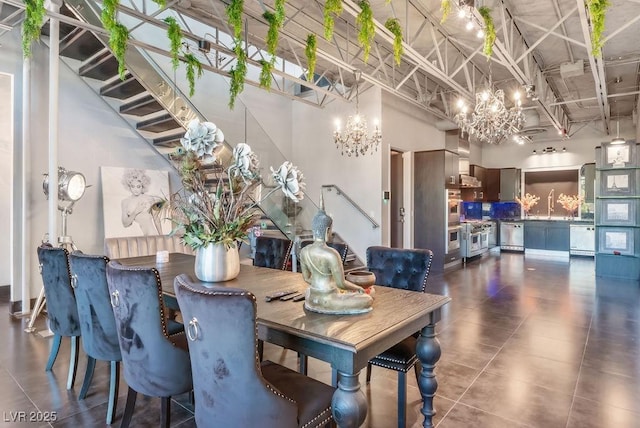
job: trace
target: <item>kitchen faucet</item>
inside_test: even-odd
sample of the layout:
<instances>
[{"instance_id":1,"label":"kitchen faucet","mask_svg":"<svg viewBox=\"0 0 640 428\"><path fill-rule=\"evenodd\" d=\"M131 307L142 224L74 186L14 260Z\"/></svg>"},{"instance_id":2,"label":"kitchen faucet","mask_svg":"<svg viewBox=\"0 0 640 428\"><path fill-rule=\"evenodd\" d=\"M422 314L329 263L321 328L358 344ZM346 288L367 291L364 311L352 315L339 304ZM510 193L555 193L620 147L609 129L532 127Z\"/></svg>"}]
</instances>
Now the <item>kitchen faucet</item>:
<instances>
[{"instance_id":1,"label":"kitchen faucet","mask_svg":"<svg viewBox=\"0 0 640 428\"><path fill-rule=\"evenodd\" d=\"M548 218L550 219L551 215L551 211L552 213L554 211L553 204L555 195L554 190L552 187L547 199L548 207Z\"/></svg>"}]
</instances>

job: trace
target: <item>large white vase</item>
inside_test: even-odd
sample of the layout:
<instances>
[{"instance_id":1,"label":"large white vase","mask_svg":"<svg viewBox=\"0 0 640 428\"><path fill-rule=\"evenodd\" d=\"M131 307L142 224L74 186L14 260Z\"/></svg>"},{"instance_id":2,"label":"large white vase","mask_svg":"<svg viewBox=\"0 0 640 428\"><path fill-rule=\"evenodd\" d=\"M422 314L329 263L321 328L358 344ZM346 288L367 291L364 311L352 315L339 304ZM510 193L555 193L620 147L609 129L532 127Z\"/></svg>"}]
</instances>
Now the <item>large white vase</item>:
<instances>
[{"instance_id":1,"label":"large white vase","mask_svg":"<svg viewBox=\"0 0 640 428\"><path fill-rule=\"evenodd\" d=\"M228 248L222 243L213 243L196 251L195 270L196 277L202 281L209 282L219 282L231 280L238 276L240 269L239 254L237 244L232 245Z\"/></svg>"}]
</instances>

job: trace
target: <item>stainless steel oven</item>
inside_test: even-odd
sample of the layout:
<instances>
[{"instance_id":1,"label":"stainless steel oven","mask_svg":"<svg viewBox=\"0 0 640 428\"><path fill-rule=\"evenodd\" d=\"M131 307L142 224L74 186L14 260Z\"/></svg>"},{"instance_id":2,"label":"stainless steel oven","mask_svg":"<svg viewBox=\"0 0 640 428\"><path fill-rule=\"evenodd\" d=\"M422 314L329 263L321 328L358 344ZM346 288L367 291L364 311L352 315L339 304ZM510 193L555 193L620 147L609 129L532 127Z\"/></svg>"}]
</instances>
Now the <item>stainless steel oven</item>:
<instances>
[{"instance_id":1,"label":"stainless steel oven","mask_svg":"<svg viewBox=\"0 0 640 428\"><path fill-rule=\"evenodd\" d=\"M447 198L447 212L446 214L448 226L458 225L460 221L461 201L461 193L459 189L445 189L446 194Z\"/></svg>"},{"instance_id":2,"label":"stainless steel oven","mask_svg":"<svg viewBox=\"0 0 640 428\"><path fill-rule=\"evenodd\" d=\"M447 253L460 249L461 237L461 229L459 225L457 226L452 226L448 227L447 232Z\"/></svg>"}]
</instances>

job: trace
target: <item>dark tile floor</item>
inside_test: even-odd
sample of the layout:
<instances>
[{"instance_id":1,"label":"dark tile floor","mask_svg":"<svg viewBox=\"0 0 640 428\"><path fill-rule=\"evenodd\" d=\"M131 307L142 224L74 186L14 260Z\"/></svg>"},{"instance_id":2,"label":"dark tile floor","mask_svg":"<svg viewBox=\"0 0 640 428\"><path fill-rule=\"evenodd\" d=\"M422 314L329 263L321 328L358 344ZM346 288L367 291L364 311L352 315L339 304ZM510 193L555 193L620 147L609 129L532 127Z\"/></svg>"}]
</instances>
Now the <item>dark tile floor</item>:
<instances>
[{"instance_id":1,"label":"dark tile floor","mask_svg":"<svg viewBox=\"0 0 640 428\"><path fill-rule=\"evenodd\" d=\"M593 260L588 258L565 260L504 253L487 255L468 264L466 268L429 278L430 292L448 294L453 300L445 309L442 322L438 326L442 357L436 369L439 387L435 402L438 413L435 420L438 427L512 427L613 428L640 427L640 288L638 283L595 279ZM26 321L4 316L0 321L0 426L20 426L91 427L104 425L108 382L108 366L104 363L97 366L92 388L84 401L77 400L85 364L83 353L76 387L68 392L65 388L69 345L65 342L52 373L43 372L52 340L23 332ZM374 367L371 385L363 386L370 408L364 427L387 428L396 426L396 372ZM158 426L159 421L159 400L139 397L132 427ZM408 426L421 427L420 398L414 377L408 376ZM187 396L181 396L173 403L172 426L195 427ZM20 411L56 412L57 421L52 423L13 423L10 419ZM295 368L295 353L266 345L267 358ZM326 363L310 360L309 374L326 382L330 382L330 368ZM126 385L122 380L116 424L119 424L125 401ZM7 302L0 304L0 311L9 311ZM44 329L44 320L41 316L37 326Z\"/></svg>"}]
</instances>

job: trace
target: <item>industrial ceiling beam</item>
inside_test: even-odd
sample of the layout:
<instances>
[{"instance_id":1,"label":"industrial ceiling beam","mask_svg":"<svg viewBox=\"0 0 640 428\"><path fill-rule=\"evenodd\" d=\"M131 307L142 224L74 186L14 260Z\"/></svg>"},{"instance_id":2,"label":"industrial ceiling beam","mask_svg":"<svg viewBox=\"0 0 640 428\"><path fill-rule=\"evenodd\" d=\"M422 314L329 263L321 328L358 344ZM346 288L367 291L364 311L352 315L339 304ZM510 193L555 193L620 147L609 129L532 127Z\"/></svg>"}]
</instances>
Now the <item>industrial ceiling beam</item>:
<instances>
[{"instance_id":1,"label":"industrial ceiling beam","mask_svg":"<svg viewBox=\"0 0 640 428\"><path fill-rule=\"evenodd\" d=\"M600 50L600 57L597 58L592 55L593 47L591 40L591 34L590 25L587 16L586 6L584 0L576 0L578 7L578 13L580 18L580 22L584 38L592 73L594 79L596 96L605 134L610 135L610 107L608 102L606 78L606 74L604 68L604 62L602 58L602 50Z\"/></svg>"}]
</instances>

